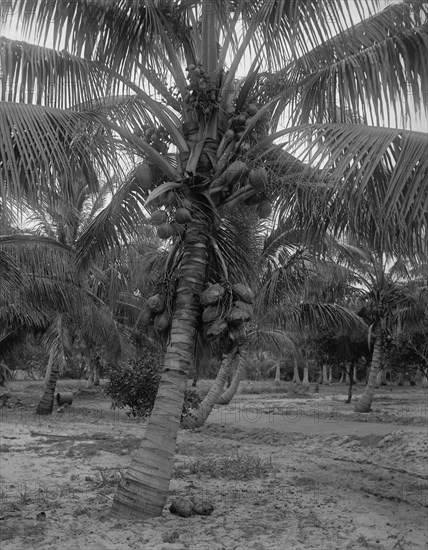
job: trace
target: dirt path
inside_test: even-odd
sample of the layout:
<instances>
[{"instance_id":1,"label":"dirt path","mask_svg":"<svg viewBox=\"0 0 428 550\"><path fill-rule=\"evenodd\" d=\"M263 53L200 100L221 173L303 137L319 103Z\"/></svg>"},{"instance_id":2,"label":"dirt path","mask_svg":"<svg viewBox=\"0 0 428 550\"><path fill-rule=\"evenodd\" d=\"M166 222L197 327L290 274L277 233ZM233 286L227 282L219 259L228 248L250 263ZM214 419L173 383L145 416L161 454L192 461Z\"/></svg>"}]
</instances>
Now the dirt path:
<instances>
[{"instance_id":1,"label":"dirt path","mask_svg":"<svg viewBox=\"0 0 428 550\"><path fill-rule=\"evenodd\" d=\"M314 413L304 414L291 407L288 414L278 414L273 411L269 413L258 411L244 405L233 404L227 407L221 407L211 413L207 422L246 429L254 428L263 430L267 428L284 433L298 433L306 435L316 435L331 434L364 436L372 434L382 436L389 434L394 431L401 430L407 433L414 433L428 436L428 426L415 426L384 422L358 422L344 419L338 416L334 417L325 417L316 409Z\"/></svg>"}]
</instances>

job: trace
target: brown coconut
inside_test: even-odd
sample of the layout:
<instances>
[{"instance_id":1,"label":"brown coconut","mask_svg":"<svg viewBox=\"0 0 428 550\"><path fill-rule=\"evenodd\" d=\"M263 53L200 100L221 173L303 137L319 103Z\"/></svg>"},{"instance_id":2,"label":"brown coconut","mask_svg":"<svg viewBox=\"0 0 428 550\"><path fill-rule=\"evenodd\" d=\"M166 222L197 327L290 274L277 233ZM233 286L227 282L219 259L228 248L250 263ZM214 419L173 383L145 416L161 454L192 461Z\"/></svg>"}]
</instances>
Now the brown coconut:
<instances>
[{"instance_id":1,"label":"brown coconut","mask_svg":"<svg viewBox=\"0 0 428 550\"><path fill-rule=\"evenodd\" d=\"M248 321L251 319L251 315L246 311L238 307L233 307L227 316L227 321L232 325L238 325Z\"/></svg>"},{"instance_id":2,"label":"brown coconut","mask_svg":"<svg viewBox=\"0 0 428 550\"><path fill-rule=\"evenodd\" d=\"M143 163L136 167L135 171L135 175L138 183L144 190L148 190L152 188L153 184L153 177L152 172L150 168L147 164Z\"/></svg>"},{"instance_id":3,"label":"brown coconut","mask_svg":"<svg viewBox=\"0 0 428 550\"><path fill-rule=\"evenodd\" d=\"M228 334L226 334L219 338L219 351L224 354L230 353L233 349L235 347L235 343L229 338Z\"/></svg>"},{"instance_id":4,"label":"brown coconut","mask_svg":"<svg viewBox=\"0 0 428 550\"><path fill-rule=\"evenodd\" d=\"M206 336L208 340L211 340L222 337L227 332L228 326L225 320L217 320L210 324L206 331Z\"/></svg>"},{"instance_id":5,"label":"brown coconut","mask_svg":"<svg viewBox=\"0 0 428 550\"><path fill-rule=\"evenodd\" d=\"M250 317L250 318L253 317L254 313L254 309L253 309L252 305L249 304L245 302L239 300L235 302L234 305L247 313Z\"/></svg>"},{"instance_id":6,"label":"brown coconut","mask_svg":"<svg viewBox=\"0 0 428 550\"><path fill-rule=\"evenodd\" d=\"M170 223L166 222L167 223L163 223L157 227L157 233L158 237L165 240L173 236L174 234L174 229L172 225Z\"/></svg>"},{"instance_id":7,"label":"brown coconut","mask_svg":"<svg viewBox=\"0 0 428 550\"><path fill-rule=\"evenodd\" d=\"M164 223L168 222L168 214L166 211L162 210L156 210L152 215L150 219L150 223L153 225L158 226L163 224Z\"/></svg>"},{"instance_id":8,"label":"brown coconut","mask_svg":"<svg viewBox=\"0 0 428 550\"><path fill-rule=\"evenodd\" d=\"M165 331L168 327L169 327L170 323L169 317L165 311L164 312L157 314L154 319L154 328L159 332Z\"/></svg>"},{"instance_id":9,"label":"brown coconut","mask_svg":"<svg viewBox=\"0 0 428 550\"><path fill-rule=\"evenodd\" d=\"M192 221L192 216L190 212L187 208L177 208L176 212L175 213L175 218L176 222L183 225L188 223Z\"/></svg>"},{"instance_id":10,"label":"brown coconut","mask_svg":"<svg viewBox=\"0 0 428 550\"><path fill-rule=\"evenodd\" d=\"M218 306L209 306L205 308L203 312L202 319L204 323L211 323L213 322L219 317L221 310Z\"/></svg>"},{"instance_id":11,"label":"brown coconut","mask_svg":"<svg viewBox=\"0 0 428 550\"><path fill-rule=\"evenodd\" d=\"M219 303L223 297L225 293L224 287L219 284L213 284L203 291L201 295L200 301L201 305L205 306L212 305Z\"/></svg>"},{"instance_id":12,"label":"brown coconut","mask_svg":"<svg viewBox=\"0 0 428 550\"><path fill-rule=\"evenodd\" d=\"M139 322L143 325L145 326L149 324L153 320L154 312L145 304L140 313L139 318Z\"/></svg>"},{"instance_id":13,"label":"brown coconut","mask_svg":"<svg viewBox=\"0 0 428 550\"><path fill-rule=\"evenodd\" d=\"M172 502L169 508L170 512L176 515L183 517L189 517L193 515L194 508L195 506L193 502L189 499L185 497L176 497Z\"/></svg>"},{"instance_id":14,"label":"brown coconut","mask_svg":"<svg viewBox=\"0 0 428 550\"><path fill-rule=\"evenodd\" d=\"M240 346L244 344L246 340L246 332L244 326L245 325L241 325L237 327L231 327L229 330L228 334L229 338L235 345Z\"/></svg>"},{"instance_id":15,"label":"brown coconut","mask_svg":"<svg viewBox=\"0 0 428 550\"><path fill-rule=\"evenodd\" d=\"M232 285L232 292L235 300L239 300L249 304L252 304L254 301L254 294L252 290L246 285L242 283L236 283Z\"/></svg>"},{"instance_id":16,"label":"brown coconut","mask_svg":"<svg viewBox=\"0 0 428 550\"><path fill-rule=\"evenodd\" d=\"M272 212L272 206L271 202L266 199L261 201L258 205L256 209L256 211L259 217L260 218L264 219L270 217L270 216Z\"/></svg>"},{"instance_id":17,"label":"brown coconut","mask_svg":"<svg viewBox=\"0 0 428 550\"><path fill-rule=\"evenodd\" d=\"M264 168L254 168L249 171L248 180L251 186L259 193L265 192L268 181L268 174Z\"/></svg>"},{"instance_id":18,"label":"brown coconut","mask_svg":"<svg viewBox=\"0 0 428 550\"><path fill-rule=\"evenodd\" d=\"M165 300L163 296L161 294L157 293L149 298L146 302L146 306L154 313L160 313L164 311L165 307Z\"/></svg>"}]
</instances>

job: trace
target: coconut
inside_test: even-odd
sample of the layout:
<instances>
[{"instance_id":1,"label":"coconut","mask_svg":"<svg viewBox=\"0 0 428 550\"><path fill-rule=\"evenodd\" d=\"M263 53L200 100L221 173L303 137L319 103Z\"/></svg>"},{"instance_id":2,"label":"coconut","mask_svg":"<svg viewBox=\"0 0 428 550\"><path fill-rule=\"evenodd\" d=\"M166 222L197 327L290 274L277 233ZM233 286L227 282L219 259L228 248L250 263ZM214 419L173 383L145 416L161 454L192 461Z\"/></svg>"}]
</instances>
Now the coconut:
<instances>
[{"instance_id":1,"label":"coconut","mask_svg":"<svg viewBox=\"0 0 428 550\"><path fill-rule=\"evenodd\" d=\"M136 167L135 171L135 175L138 183L144 190L150 190L153 185L153 177L152 172L150 168L147 164L142 163Z\"/></svg>"},{"instance_id":2,"label":"coconut","mask_svg":"<svg viewBox=\"0 0 428 550\"><path fill-rule=\"evenodd\" d=\"M202 319L204 323L211 323L217 319L221 310L218 306L209 306L205 308L203 312Z\"/></svg>"},{"instance_id":3,"label":"coconut","mask_svg":"<svg viewBox=\"0 0 428 550\"><path fill-rule=\"evenodd\" d=\"M250 318L253 317L254 313L253 307L249 304L245 302L239 300L234 303L234 306L244 311L248 316L249 314Z\"/></svg>"},{"instance_id":4,"label":"coconut","mask_svg":"<svg viewBox=\"0 0 428 550\"><path fill-rule=\"evenodd\" d=\"M257 114L258 110L258 108L256 104L254 103L250 103L247 107L246 111L249 116L251 117Z\"/></svg>"},{"instance_id":5,"label":"coconut","mask_svg":"<svg viewBox=\"0 0 428 550\"><path fill-rule=\"evenodd\" d=\"M192 217L188 209L186 208L177 208L176 212L175 213L175 218L176 222L180 224L184 224L188 223L192 221Z\"/></svg>"},{"instance_id":6,"label":"coconut","mask_svg":"<svg viewBox=\"0 0 428 550\"><path fill-rule=\"evenodd\" d=\"M227 332L228 326L225 320L217 320L210 324L206 331L206 336L208 340L213 340L211 339L219 338Z\"/></svg>"},{"instance_id":7,"label":"coconut","mask_svg":"<svg viewBox=\"0 0 428 550\"><path fill-rule=\"evenodd\" d=\"M252 304L254 301L254 294L249 287L242 283L236 283L232 285L232 292L235 300L239 300L249 304Z\"/></svg>"},{"instance_id":8,"label":"coconut","mask_svg":"<svg viewBox=\"0 0 428 550\"><path fill-rule=\"evenodd\" d=\"M233 307L227 316L227 321L232 325L239 325L250 320L251 319L251 315L246 311L238 307Z\"/></svg>"},{"instance_id":9,"label":"coconut","mask_svg":"<svg viewBox=\"0 0 428 550\"><path fill-rule=\"evenodd\" d=\"M224 287L218 284L213 284L203 291L201 295L200 301L201 305L205 306L217 304L223 297L225 293Z\"/></svg>"},{"instance_id":10,"label":"coconut","mask_svg":"<svg viewBox=\"0 0 428 550\"><path fill-rule=\"evenodd\" d=\"M272 211L272 206L271 202L266 199L263 199L259 204L256 209L257 215L258 213L259 218L267 218L271 215Z\"/></svg>"},{"instance_id":11,"label":"coconut","mask_svg":"<svg viewBox=\"0 0 428 550\"><path fill-rule=\"evenodd\" d=\"M230 339L228 335L223 335L219 340L219 351L224 354L230 353L233 349L235 347L235 343Z\"/></svg>"},{"instance_id":12,"label":"coconut","mask_svg":"<svg viewBox=\"0 0 428 550\"><path fill-rule=\"evenodd\" d=\"M169 327L170 323L169 317L166 312L162 312L162 313L157 314L154 319L154 327L156 331L161 332L165 330Z\"/></svg>"},{"instance_id":13,"label":"coconut","mask_svg":"<svg viewBox=\"0 0 428 550\"><path fill-rule=\"evenodd\" d=\"M162 295L158 293L149 298L146 302L146 306L154 313L161 313L165 308L165 301Z\"/></svg>"},{"instance_id":14,"label":"coconut","mask_svg":"<svg viewBox=\"0 0 428 550\"><path fill-rule=\"evenodd\" d=\"M169 223L162 223L161 225L157 227L157 233L160 239L167 239L173 236L174 232L174 230L173 226Z\"/></svg>"},{"instance_id":15,"label":"coconut","mask_svg":"<svg viewBox=\"0 0 428 550\"><path fill-rule=\"evenodd\" d=\"M180 202L181 202L182 207L186 209L190 212L192 211L193 205L191 200L185 197L183 197Z\"/></svg>"},{"instance_id":16,"label":"coconut","mask_svg":"<svg viewBox=\"0 0 428 550\"><path fill-rule=\"evenodd\" d=\"M168 222L168 215L166 211L162 210L156 210L152 215L150 219L150 223L153 225L158 226Z\"/></svg>"},{"instance_id":17,"label":"coconut","mask_svg":"<svg viewBox=\"0 0 428 550\"><path fill-rule=\"evenodd\" d=\"M140 313L139 317L139 321L142 325L146 326L147 325L152 321L154 313L153 312L149 307L145 304Z\"/></svg>"},{"instance_id":18,"label":"coconut","mask_svg":"<svg viewBox=\"0 0 428 550\"><path fill-rule=\"evenodd\" d=\"M266 190L266 186L268 182L268 176L266 170L263 168L254 168L256 169L251 169L248 176L248 180L250 184L258 193L262 193Z\"/></svg>"},{"instance_id":19,"label":"coconut","mask_svg":"<svg viewBox=\"0 0 428 550\"><path fill-rule=\"evenodd\" d=\"M245 343L246 339L246 332L243 324L242 326L230 328L229 331L228 336L229 334L229 339L235 344L239 346L243 345Z\"/></svg>"}]
</instances>

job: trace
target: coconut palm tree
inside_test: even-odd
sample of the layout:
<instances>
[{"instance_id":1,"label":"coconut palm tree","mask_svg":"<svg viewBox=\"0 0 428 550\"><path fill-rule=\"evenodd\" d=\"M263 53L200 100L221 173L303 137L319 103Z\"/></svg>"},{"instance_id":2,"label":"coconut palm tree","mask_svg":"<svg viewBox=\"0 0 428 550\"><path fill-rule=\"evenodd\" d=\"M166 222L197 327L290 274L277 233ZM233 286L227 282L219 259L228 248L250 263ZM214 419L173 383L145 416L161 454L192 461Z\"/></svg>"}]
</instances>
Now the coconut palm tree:
<instances>
[{"instance_id":1,"label":"coconut palm tree","mask_svg":"<svg viewBox=\"0 0 428 550\"><path fill-rule=\"evenodd\" d=\"M425 314L425 305L423 287L420 282L412 277L411 271L403 260L390 255L381 250L373 251L366 242L364 246L359 246L343 243L337 246L341 253L341 261L347 260L348 265L360 282L359 295L360 307L359 314L371 325L371 334L370 338L373 349L369 377L365 390L355 406L356 412L370 412L376 389L379 385L378 380L379 374L385 365L383 349L387 339L391 339L404 329L406 324L415 322L423 318Z\"/></svg>"},{"instance_id":2,"label":"coconut palm tree","mask_svg":"<svg viewBox=\"0 0 428 550\"><path fill-rule=\"evenodd\" d=\"M9 22L12 16L41 40L52 38L53 49L2 39L2 86L0 162L8 196L30 195L34 200L59 177L71 183L75 165L82 166L82 175L91 185L89 166L96 162L108 177L113 164L120 171L117 152L131 151L144 161L133 173L152 204L161 204L159 235L182 241L182 256L174 268L171 316L165 367L153 412L141 447L123 478L114 499L113 513L140 520L161 514L167 495L184 393L195 341L200 330L200 297L204 289L208 259L213 255L220 265L225 265L211 237L228 210L247 201L262 216L270 216L272 201L278 198L283 211L292 211L294 216L319 221L319 230L334 229L338 234L346 228L350 201L354 225L361 223L363 198L368 195L381 202L395 227L400 227L407 244L420 248L427 245L420 237L426 227L425 213L428 196L424 187L426 165L424 135L378 126L393 117L392 102L404 117L410 110L407 92L410 86L417 109L423 101L428 78L424 60L426 53L426 5L407 1L378 12L370 7L377 2L357 1L353 12L347 3L327 1L275 2L193 0L81 2L14 0L2 6L2 18ZM384 189L372 189L370 176L383 161L392 169L392 178ZM288 118L285 129L277 129L283 113ZM421 208L414 208L412 197L417 197ZM103 247L108 238L96 242Z\"/></svg>"}]
</instances>

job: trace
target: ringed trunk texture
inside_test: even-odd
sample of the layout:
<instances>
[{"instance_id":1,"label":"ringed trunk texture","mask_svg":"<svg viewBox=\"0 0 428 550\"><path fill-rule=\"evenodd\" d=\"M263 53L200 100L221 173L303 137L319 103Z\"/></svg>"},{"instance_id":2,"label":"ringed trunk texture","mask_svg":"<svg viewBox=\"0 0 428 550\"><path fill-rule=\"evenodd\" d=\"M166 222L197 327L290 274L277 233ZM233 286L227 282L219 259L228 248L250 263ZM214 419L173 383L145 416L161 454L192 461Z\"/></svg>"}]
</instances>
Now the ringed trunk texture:
<instances>
[{"instance_id":1,"label":"ringed trunk texture","mask_svg":"<svg viewBox=\"0 0 428 550\"><path fill-rule=\"evenodd\" d=\"M167 499L185 391L189 373L193 358L193 350L196 337L200 295L203 289L207 259L207 237L209 230L209 222L205 219L195 219L187 230L184 242L184 251L180 269L170 333L170 338L166 353L164 367L155 403L139 449L133 458L130 466L121 479L114 498L111 512L113 516L142 521L160 515Z\"/></svg>"},{"instance_id":2,"label":"ringed trunk texture","mask_svg":"<svg viewBox=\"0 0 428 550\"><path fill-rule=\"evenodd\" d=\"M241 354L238 365L237 369L230 385L225 392L221 394L217 401L217 404L224 405L228 405L236 393L240 382L243 378L245 374L246 368L246 353L242 354L242 349Z\"/></svg>"},{"instance_id":3,"label":"ringed trunk texture","mask_svg":"<svg viewBox=\"0 0 428 550\"><path fill-rule=\"evenodd\" d=\"M377 378L380 371L382 358L382 345L381 330L380 325L375 329L375 337L372 360L371 363L370 372L367 384L363 393L356 403L354 411L363 413L370 412L372 403L377 385Z\"/></svg>"},{"instance_id":4,"label":"ringed trunk texture","mask_svg":"<svg viewBox=\"0 0 428 550\"><path fill-rule=\"evenodd\" d=\"M237 350L235 348L231 353L224 355L220 368L216 377L212 384L208 393L202 401L197 409L188 415L181 423L181 427L187 429L199 428L199 427L203 426L218 400L221 395L229 374L231 366L233 363L237 354Z\"/></svg>"},{"instance_id":5,"label":"ringed trunk texture","mask_svg":"<svg viewBox=\"0 0 428 550\"><path fill-rule=\"evenodd\" d=\"M36 414L43 415L47 415L52 414L54 401L54 394L59 372L59 365L54 361L55 352L53 348L52 348L49 354L48 362L45 379L45 383L44 392L37 406L36 410Z\"/></svg>"}]
</instances>

